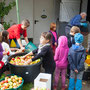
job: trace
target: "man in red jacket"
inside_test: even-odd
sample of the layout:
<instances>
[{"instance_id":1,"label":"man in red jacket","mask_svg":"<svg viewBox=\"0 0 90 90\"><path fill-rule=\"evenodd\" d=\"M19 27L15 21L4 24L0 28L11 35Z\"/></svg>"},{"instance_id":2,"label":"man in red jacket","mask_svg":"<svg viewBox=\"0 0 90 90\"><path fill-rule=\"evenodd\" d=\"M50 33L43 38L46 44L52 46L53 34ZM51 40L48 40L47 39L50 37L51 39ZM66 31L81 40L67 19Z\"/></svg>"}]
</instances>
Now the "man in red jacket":
<instances>
[{"instance_id":1,"label":"man in red jacket","mask_svg":"<svg viewBox=\"0 0 90 90\"><path fill-rule=\"evenodd\" d=\"M29 42L27 36L27 27L31 26L30 25L30 22L26 19L22 21L21 24L12 25L7 31L9 32L9 42L11 43L12 38L15 42L16 43L16 47L19 48L24 49L23 45L22 44L20 39L21 35L23 35L26 42L27 44Z\"/></svg>"}]
</instances>

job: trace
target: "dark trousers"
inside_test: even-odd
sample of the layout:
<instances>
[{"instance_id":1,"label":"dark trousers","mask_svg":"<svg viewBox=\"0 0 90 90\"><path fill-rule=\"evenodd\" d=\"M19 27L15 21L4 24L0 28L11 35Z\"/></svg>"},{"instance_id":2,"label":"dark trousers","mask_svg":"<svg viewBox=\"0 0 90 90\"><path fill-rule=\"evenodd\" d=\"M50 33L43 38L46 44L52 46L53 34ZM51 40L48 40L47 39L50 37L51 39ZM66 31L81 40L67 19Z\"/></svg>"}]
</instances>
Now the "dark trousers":
<instances>
[{"instance_id":1,"label":"dark trousers","mask_svg":"<svg viewBox=\"0 0 90 90\"><path fill-rule=\"evenodd\" d=\"M53 78L54 70L56 69L54 69L50 71L49 69L45 69L45 73L51 74L51 90L53 90Z\"/></svg>"},{"instance_id":2,"label":"dark trousers","mask_svg":"<svg viewBox=\"0 0 90 90\"><path fill-rule=\"evenodd\" d=\"M67 71L67 78L70 78L70 64L68 64Z\"/></svg>"}]
</instances>

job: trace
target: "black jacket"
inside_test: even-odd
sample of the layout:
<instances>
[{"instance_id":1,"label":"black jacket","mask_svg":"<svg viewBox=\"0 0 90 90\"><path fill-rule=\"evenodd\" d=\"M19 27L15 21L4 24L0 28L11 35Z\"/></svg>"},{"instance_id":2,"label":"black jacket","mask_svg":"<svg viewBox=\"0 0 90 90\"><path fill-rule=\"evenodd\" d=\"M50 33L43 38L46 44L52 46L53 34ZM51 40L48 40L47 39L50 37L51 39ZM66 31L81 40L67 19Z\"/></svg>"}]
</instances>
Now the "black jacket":
<instances>
[{"instance_id":1,"label":"black jacket","mask_svg":"<svg viewBox=\"0 0 90 90\"><path fill-rule=\"evenodd\" d=\"M69 48L73 45L71 44L75 44L74 36L70 34L67 35L68 41L68 46Z\"/></svg>"},{"instance_id":2,"label":"black jacket","mask_svg":"<svg viewBox=\"0 0 90 90\"><path fill-rule=\"evenodd\" d=\"M38 49L33 51L33 54L37 53L36 54L36 56L32 59L33 61L42 57L43 61L41 62L43 62L43 66L45 70L49 69L51 73L52 72L53 72L55 68L55 63L52 50L51 46L46 46L42 48L40 53L38 55L37 51L38 53Z\"/></svg>"}]
</instances>

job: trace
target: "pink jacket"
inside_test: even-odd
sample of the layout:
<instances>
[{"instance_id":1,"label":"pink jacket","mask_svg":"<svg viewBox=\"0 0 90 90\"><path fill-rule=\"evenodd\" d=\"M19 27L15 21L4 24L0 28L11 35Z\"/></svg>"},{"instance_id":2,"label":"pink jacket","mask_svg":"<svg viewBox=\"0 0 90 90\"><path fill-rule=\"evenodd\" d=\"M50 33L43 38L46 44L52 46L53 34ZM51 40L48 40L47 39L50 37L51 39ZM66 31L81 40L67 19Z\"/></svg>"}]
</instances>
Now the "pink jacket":
<instances>
[{"instance_id":1,"label":"pink jacket","mask_svg":"<svg viewBox=\"0 0 90 90\"><path fill-rule=\"evenodd\" d=\"M58 47L56 49L54 59L56 63L56 67L61 68L67 68L68 62L67 57L68 59L68 54L69 50L68 45L68 41L66 36L60 36L58 40Z\"/></svg>"}]
</instances>

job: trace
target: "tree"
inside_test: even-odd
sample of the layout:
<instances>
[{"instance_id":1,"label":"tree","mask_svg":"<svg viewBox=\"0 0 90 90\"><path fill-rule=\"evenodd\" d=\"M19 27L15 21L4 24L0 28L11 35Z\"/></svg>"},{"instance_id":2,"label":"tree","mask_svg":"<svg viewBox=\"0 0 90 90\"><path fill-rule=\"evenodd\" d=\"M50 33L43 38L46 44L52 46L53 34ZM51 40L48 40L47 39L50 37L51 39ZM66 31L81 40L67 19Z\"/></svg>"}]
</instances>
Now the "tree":
<instances>
[{"instance_id":1,"label":"tree","mask_svg":"<svg viewBox=\"0 0 90 90\"><path fill-rule=\"evenodd\" d=\"M1 23L3 24L4 23L4 19L3 19L5 15L9 15L8 14L12 8L16 5L16 2L14 1L10 2L6 7L6 5L5 1L7 0L4 0L0 2L0 15Z\"/></svg>"}]
</instances>

